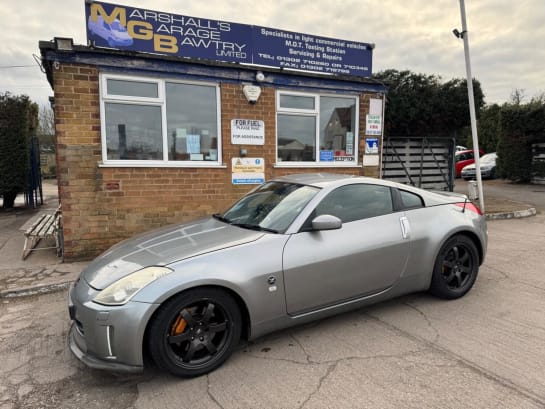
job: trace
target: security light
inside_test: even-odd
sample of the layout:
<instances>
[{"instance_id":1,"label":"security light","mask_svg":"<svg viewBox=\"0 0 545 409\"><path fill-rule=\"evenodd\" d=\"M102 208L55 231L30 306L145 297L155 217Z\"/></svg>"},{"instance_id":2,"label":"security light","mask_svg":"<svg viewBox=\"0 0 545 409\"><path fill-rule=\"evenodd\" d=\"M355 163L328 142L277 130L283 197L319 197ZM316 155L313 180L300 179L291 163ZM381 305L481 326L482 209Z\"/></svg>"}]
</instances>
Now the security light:
<instances>
[{"instance_id":1,"label":"security light","mask_svg":"<svg viewBox=\"0 0 545 409\"><path fill-rule=\"evenodd\" d=\"M70 52L73 51L73 39L69 38L55 37L54 40L55 46L55 50L58 51Z\"/></svg>"},{"instance_id":2,"label":"security light","mask_svg":"<svg viewBox=\"0 0 545 409\"><path fill-rule=\"evenodd\" d=\"M463 39L464 37L464 35L466 31L464 31L460 32L459 30L455 28L455 29L452 30L453 34L458 38L461 39L459 38Z\"/></svg>"}]
</instances>

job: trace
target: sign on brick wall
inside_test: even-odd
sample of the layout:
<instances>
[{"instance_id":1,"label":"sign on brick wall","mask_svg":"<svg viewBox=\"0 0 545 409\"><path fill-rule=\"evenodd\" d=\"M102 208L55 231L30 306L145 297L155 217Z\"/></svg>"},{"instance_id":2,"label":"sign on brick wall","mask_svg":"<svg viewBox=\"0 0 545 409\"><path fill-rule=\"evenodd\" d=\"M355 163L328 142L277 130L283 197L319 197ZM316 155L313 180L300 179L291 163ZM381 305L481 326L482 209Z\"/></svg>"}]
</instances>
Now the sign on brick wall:
<instances>
[{"instance_id":1,"label":"sign on brick wall","mask_svg":"<svg viewBox=\"0 0 545 409\"><path fill-rule=\"evenodd\" d=\"M243 158L239 157L237 158L232 158L232 184L238 185L239 184L259 184L264 183L265 179L264 173L265 171L265 162L263 158Z\"/></svg>"},{"instance_id":2,"label":"sign on brick wall","mask_svg":"<svg viewBox=\"0 0 545 409\"><path fill-rule=\"evenodd\" d=\"M231 119L231 144L258 145L264 145L265 137L265 126L264 121L260 120L236 119Z\"/></svg>"},{"instance_id":3,"label":"sign on brick wall","mask_svg":"<svg viewBox=\"0 0 545 409\"><path fill-rule=\"evenodd\" d=\"M264 27L180 15L100 2L86 2L85 6L87 27L87 40L96 46L185 57L250 64L254 64L324 73L371 77L372 57L373 44L330 38Z\"/></svg>"}]
</instances>

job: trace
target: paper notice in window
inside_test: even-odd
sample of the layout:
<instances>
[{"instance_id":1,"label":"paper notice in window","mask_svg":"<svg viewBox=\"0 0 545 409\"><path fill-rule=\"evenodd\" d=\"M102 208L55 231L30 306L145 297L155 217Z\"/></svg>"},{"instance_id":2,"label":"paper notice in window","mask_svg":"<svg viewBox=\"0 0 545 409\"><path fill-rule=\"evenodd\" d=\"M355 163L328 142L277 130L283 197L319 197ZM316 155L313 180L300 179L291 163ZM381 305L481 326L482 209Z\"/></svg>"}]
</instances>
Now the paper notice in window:
<instances>
[{"instance_id":1,"label":"paper notice in window","mask_svg":"<svg viewBox=\"0 0 545 409\"><path fill-rule=\"evenodd\" d=\"M185 128L176 128L176 138L185 138L187 133Z\"/></svg>"},{"instance_id":2,"label":"paper notice in window","mask_svg":"<svg viewBox=\"0 0 545 409\"><path fill-rule=\"evenodd\" d=\"M198 134L187 134L186 139L187 153L191 154L195 154L200 153L200 135Z\"/></svg>"}]
</instances>

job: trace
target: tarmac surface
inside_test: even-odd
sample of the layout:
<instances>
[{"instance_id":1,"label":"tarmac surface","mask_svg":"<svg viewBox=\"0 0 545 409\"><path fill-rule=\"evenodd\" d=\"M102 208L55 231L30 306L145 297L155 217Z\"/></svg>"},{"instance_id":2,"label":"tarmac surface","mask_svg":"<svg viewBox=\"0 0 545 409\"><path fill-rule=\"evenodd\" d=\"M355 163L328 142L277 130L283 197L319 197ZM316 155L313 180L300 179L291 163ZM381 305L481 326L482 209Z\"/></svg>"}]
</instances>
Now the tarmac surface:
<instances>
[{"instance_id":1,"label":"tarmac surface","mask_svg":"<svg viewBox=\"0 0 545 409\"><path fill-rule=\"evenodd\" d=\"M34 295L57 291L68 287L70 283L76 280L79 274L90 261L72 262L63 262L56 254L55 249L50 248L56 244L51 240L42 240L24 261L21 257L25 239L24 232L41 213L46 212L53 213L58 206L58 192L55 179L43 180L44 204L35 209L26 208L21 195L17 198L14 209L7 211L0 209L0 299ZM488 219L502 219L517 218L533 216L537 211L535 203L520 201L519 196L526 198L532 194L521 194L516 186L506 181L496 180L485 182L484 189L486 215ZM545 186L534 186L528 189L535 196L539 211L543 210L540 200L545 196ZM467 194L468 190L467 182L457 178L455 191Z\"/></svg>"},{"instance_id":2,"label":"tarmac surface","mask_svg":"<svg viewBox=\"0 0 545 409\"><path fill-rule=\"evenodd\" d=\"M484 196L488 211L495 207L507 217L535 205L541 211L534 217L490 221L488 253L474 288L462 299L451 301L439 300L425 293L412 294L316 322L267 335L251 342L241 343L230 359L215 372L193 379L176 378L149 365L142 374L130 375L93 370L76 360L65 343L70 323L67 312L66 291L57 291L75 279L86 263L61 263L53 249L33 252L25 261L21 260L24 226L41 211L53 211L57 206L54 184L44 206L36 211L18 208L10 212L0 212L0 364L0 409L69 409L92 408L146 409L159 408L218 409L265 408L269 409L392 408L428 409L437 408L545 408L545 384L543 373L545 358L545 280L543 274L542 248L545 241L545 217L540 208L544 190L533 186L522 187L514 197ZM519 202L518 197L532 198L530 206ZM535 199L524 190L537 191ZM494 186L501 190L501 183L494 180ZM52 243L41 243L42 248Z\"/></svg>"}]
</instances>

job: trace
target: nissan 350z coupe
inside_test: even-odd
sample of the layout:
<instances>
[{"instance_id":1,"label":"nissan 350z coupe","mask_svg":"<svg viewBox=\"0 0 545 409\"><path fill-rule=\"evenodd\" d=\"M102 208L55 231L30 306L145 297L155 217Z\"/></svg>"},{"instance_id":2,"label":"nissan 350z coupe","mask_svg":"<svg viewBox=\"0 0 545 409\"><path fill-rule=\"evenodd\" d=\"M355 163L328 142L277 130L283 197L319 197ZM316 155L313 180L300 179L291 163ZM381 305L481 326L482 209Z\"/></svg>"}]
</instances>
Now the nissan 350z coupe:
<instances>
[{"instance_id":1,"label":"nissan 350z coupe","mask_svg":"<svg viewBox=\"0 0 545 409\"><path fill-rule=\"evenodd\" d=\"M92 261L69 291L69 313L73 321L69 336L69 345L74 354L89 367L121 371L142 371L145 356L150 356L157 366L179 376L197 376L216 369L228 358L241 339L253 339L270 332L413 292L428 290L439 298L452 299L464 296L473 286L487 249L487 226L481 211L464 196L450 193L435 193L383 180L328 174L303 174L277 178L258 186L223 213L188 223L165 227L119 243Z\"/></svg>"}]
</instances>

